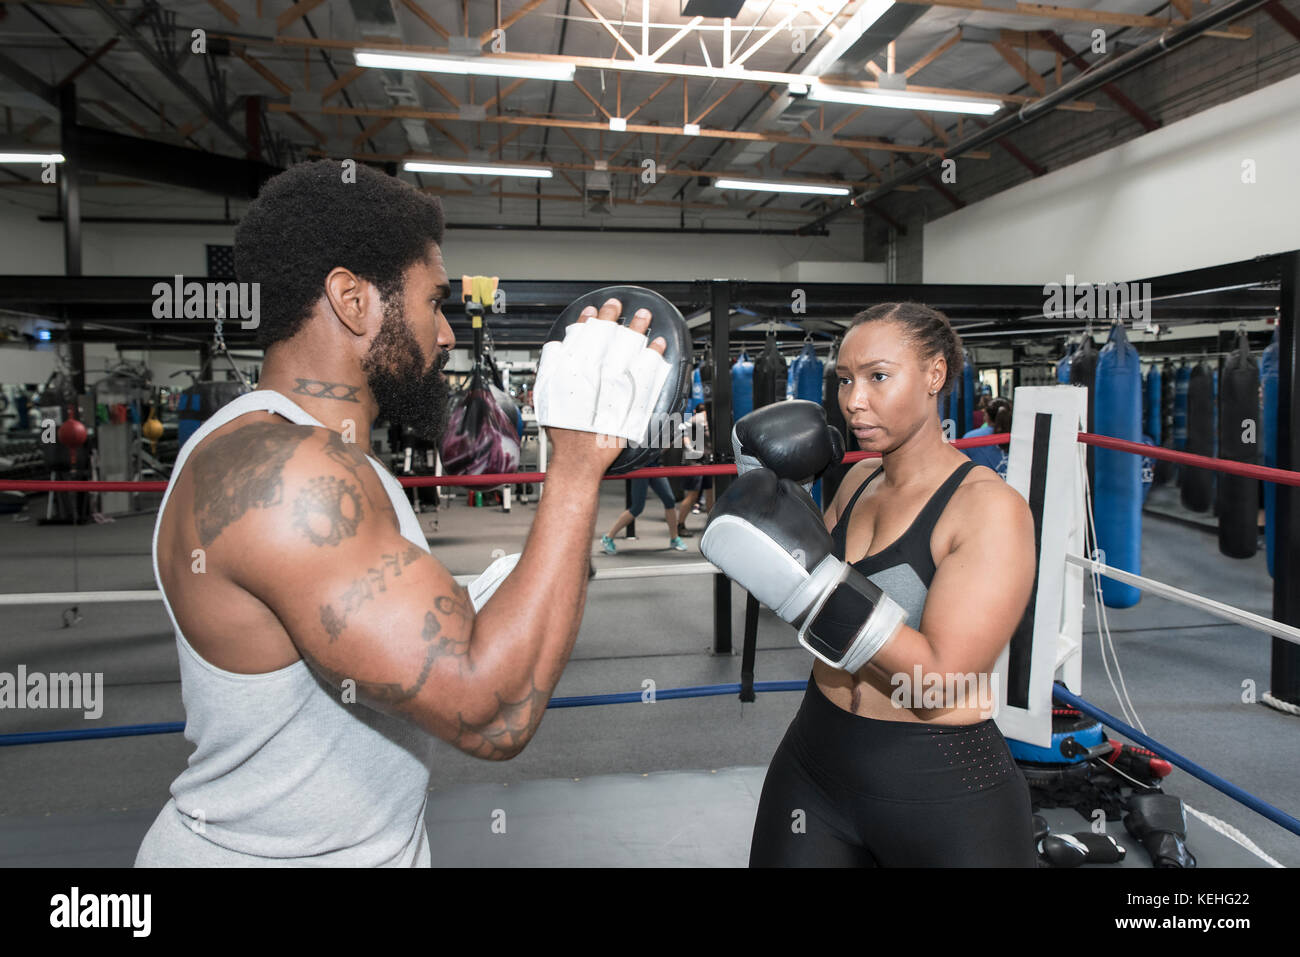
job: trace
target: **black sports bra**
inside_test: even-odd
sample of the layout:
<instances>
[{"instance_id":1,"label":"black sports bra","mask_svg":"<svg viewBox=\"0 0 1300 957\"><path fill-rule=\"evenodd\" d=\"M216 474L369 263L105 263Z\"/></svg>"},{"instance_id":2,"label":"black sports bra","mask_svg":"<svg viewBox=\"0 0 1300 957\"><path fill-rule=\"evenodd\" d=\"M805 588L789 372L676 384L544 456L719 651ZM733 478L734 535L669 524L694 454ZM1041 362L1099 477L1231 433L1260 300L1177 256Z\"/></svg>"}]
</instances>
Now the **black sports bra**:
<instances>
[{"instance_id":1,"label":"black sports bra","mask_svg":"<svg viewBox=\"0 0 1300 957\"><path fill-rule=\"evenodd\" d=\"M976 463L969 461L957 467L931 497L905 532L895 541L879 552L867 556L852 564L866 577L900 565L908 565L927 589L936 570L931 551L930 540L935 526L954 492ZM831 533L836 557L845 560L847 530L852 509L863 492L873 479L884 470L877 469L860 487L847 504Z\"/></svg>"}]
</instances>

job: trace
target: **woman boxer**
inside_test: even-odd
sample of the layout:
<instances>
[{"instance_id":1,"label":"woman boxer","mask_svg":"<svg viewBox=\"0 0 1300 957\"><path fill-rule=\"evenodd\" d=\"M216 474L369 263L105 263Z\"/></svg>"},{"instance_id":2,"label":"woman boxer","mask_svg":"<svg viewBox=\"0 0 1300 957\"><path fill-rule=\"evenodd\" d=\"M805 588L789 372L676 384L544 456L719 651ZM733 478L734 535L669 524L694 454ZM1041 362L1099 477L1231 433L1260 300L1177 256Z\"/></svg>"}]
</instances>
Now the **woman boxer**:
<instances>
[{"instance_id":1,"label":"woman boxer","mask_svg":"<svg viewBox=\"0 0 1300 957\"><path fill-rule=\"evenodd\" d=\"M945 441L936 407L963 367L960 341L944 315L918 303L878 304L856 316L838 354L839 402L846 422L863 450L882 453L851 468L823 517L833 555L871 582L857 591L875 596L858 607L851 629L891 609L904 623L882 626L866 664L851 671L828 663L836 656L800 639L818 658L803 702L771 762L762 792L751 847L751 866L1035 866L1028 788L992 718L998 694L988 675L1023 615L1032 589L1036 557L1032 520L1025 501L987 468L979 467ZM776 496L797 497L787 481Z\"/></svg>"}]
</instances>

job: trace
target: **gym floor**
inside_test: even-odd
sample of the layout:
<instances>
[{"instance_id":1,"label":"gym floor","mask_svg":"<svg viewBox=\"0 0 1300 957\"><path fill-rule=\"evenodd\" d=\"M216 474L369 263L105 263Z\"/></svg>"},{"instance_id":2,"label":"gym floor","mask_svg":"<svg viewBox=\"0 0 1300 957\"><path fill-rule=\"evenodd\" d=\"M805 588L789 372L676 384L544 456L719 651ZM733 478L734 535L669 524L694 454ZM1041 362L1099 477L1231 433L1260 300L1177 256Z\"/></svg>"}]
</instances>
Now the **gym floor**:
<instances>
[{"instance_id":1,"label":"gym floor","mask_svg":"<svg viewBox=\"0 0 1300 957\"><path fill-rule=\"evenodd\" d=\"M773 693L746 705L729 696L552 710L524 754L508 763L482 762L440 745L433 769L429 818L435 863L633 864L745 864L752 816L765 768L800 700L798 693ZM1257 697L1268 688L1270 640L1150 595L1132 609L1106 611L1129 695L1152 737L1292 815L1300 815L1295 772L1300 763L1296 718L1242 699L1250 681ZM0 747L0 865L127 865L191 751L180 733ZM5 607L0 670L104 672L104 712L96 722L69 711L0 710L0 733L184 721L175 642L160 602L83 605L79 622L64 628L62 605ZM738 681L740 657L712 655L712 581L704 575L593 582L575 652L556 691L557 697L641 690L649 678L660 689ZM154 589L149 552L153 510L102 525L38 526L45 500L29 502L27 522L1 517L0 564L4 592ZM1272 588L1262 552L1245 561L1220 556L1213 533L1149 513L1144 520L1143 575L1269 616ZM421 514L435 556L455 574L476 574L498 554L521 551L536 505L469 509L462 495L444 509ZM619 554L604 556L597 541L623 508L623 484L603 484L592 562L599 568L699 562L700 515L691 517L687 552L669 550L662 510L653 497L637 523L637 540L618 539ZM1177 769L1164 789L1237 828L1284 866L1300 866L1300 839ZM810 662L785 625L764 610L760 616L757 680L805 679ZM1084 697L1112 714L1122 714L1099 658L1095 609L1090 599L1085 612ZM522 811L513 819L550 823L528 829L542 841L491 842L465 836L465 820L478 813L486 835L492 810L504 804ZM1203 865L1259 862L1193 820L1190 845ZM733 588L733 620L737 650L744 610L743 593Z\"/></svg>"}]
</instances>

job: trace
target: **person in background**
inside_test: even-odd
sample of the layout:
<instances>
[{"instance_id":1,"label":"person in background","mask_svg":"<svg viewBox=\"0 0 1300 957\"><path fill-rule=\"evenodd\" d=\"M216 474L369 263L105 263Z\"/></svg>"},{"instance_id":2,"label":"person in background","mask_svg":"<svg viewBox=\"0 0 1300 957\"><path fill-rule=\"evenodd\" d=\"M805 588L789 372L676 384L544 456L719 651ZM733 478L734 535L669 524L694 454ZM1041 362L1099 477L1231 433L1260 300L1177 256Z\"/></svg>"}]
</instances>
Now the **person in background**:
<instances>
[{"instance_id":1,"label":"person in background","mask_svg":"<svg viewBox=\"0 0 1300 957\"><path fill-rule=\"evenodd\" d=\"M623 511L608 532L601 539L602 550L609 555L616 554L615 535L630 524L644 510L648 489L653 489L664 505L669 534L669 547L678 551L688 550L685 542L679 537L677 505L669 482L664 476L649 478L631 479L631 506ZM654 467L660 464L657 456L644 467Z\"/></svg>"},{"instance_id":2,"label":"person in background","mask_svg":"<svg viewBox=\"0 0 1300 957\"><path fill-rule=\"evenodd\" d=\"M984 424L967 432L962 438L971 438L999 433L1004 434L1010 432L1012 417L1012 401L1003 397L997 397L989 400L985 409ZM1006 479L1008 456L1008 445L991 445L960 450L973 461L993 469L1001 478Z\"/></svg>"},{"instance_id":3,"label":"person in background","mask_svg":"<svg viewBox=\"0 0 1300 957\"><path fill-rule=\"evenodd\" d=\"M688 476L681 479L682 488L685 494L683 500L677 506L677 515L680 537L689 537L694 534L687 528L687 520L699 501L702 493L707 493L704 511L708 512L713 506L715 494L713 476ZM709 462L712 446L708 432L705 408L700 405L683 430L683 444L687 452L683 464L697 465ZM704 441L702 450L696 449L691 436L702 436Z\"/></svg>"}]
</instances>

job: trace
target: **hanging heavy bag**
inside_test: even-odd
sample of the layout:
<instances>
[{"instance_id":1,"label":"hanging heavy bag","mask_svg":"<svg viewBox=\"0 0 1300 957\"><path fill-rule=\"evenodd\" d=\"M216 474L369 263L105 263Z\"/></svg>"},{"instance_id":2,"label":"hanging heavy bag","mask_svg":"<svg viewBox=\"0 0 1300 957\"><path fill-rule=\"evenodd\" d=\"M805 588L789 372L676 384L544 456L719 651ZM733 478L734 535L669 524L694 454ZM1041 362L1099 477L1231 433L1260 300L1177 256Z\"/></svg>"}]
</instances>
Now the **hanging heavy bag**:
<instances>
[{"instance_id":1,"label":"hanging heavy bag","mask_svg":"<svg viewBox=\"0 0 1300 957\"><path fill-rule=\"evenodd\" d=\"M1141 573L1142 459L1128 452L1099 448L1095 455L1094 518L1098 547L1108 565L1136 575ZM1092 404L1097 433L1132 442L1142 442L1142 385L1139 359L1136 350L1127 339L1123 324L1117 322L1112 327L1108 342L1099 354L1095 369L1095 398ZM1103 577L1100 588L1107 607L1126 608L1137 604L1142 593L1134 586Z\"/></svg>"},{"instance_id":2,"label":"hanging heavy bag","mask_svg":"<svg viewBox=\"0 0 1300 957\"><path fill-rule=\"evenodd\" d=\"M1239 331L1235 350L1227 359L1220 377L1219 458L1255 465L1259 464L1260 434L1260 375L1258 366L1251 356L1248 338L1244 331ZM1257 550L1259 487L1258 479L1226 474L1219 475L1219 548L1222 554L1236 558L1251 558Z\"/></svg>"},{"instance_id":3,"label":"hanging heavy bag","mask_svg":"<svg viewBox=\"0 0 1300 957\"><path fill-rule=\"evenodd\" d=\"M1143 419L1145 434L1151 438L1153 444L1159 446L1162 436L1161 423L1162 375L1159 365L1151 364L1146 374L1143 393Z\"/></svg>"},{"instance_id":4,"label":"hanging heavy bag","mask_svg":"<svg viewBox=\"0 0 1300 957\"><path fill-rule=\"evenodd\" d=\"M795 398L821 402L823 397L823 387L824 369L822 361L817 357L815 346L812 341L806 341L800 354L791 365L794 381L794 388L791 394Z\"/></svg>"},{"instance_id":5,"label":"hanging heavy bag","mask_svg":"<svg viewBox=\"0 0 1300 957\"><path fill-rule=\"evenodd\" d=\"M1214 411L1212 374L1208 365L1202 362L1191 369L1188 377L1186 411L1186 451L1195 455L1211 456L1213 452ZM1181 501L1186 508L1198 512L1209 511L1213 500L1211 472L1203 468L1183 467L1181 481Z\"/></svg>"},{"instance_id":6,"label":"hanging heavy bag","mask_svg":"<svg viewBox=\"0 0 1300 957\"><path fill-rule=\"evenodd\" d=\"M1157 444L1166 449L1174 449L1173 416L1177 371L1172 361L1166 360L1161 369L1161 438ZM1174 464L1165 460L1157 459L1155 465L1153 484L1162 485L1173 481L1176 471Z\"/></svg>"},{"instance_id":7,"label":"hanging heavy bag","mask_svg":"<svg viewBox=\"0 0 1300 957\"><path fill-rule=\"evenodd\" d=\"M786 398L788 368L785 358L780 354L775 335L769 335L766 340L764 349L754 364L754 409L760 408Z\"/></svg>"},{"instance_id":8,"label":"hanging heavy bag","mask_svg":"<svg viewBox=\"0 0 1300 957\"><path fill-rule=\"evenodd\" d=\"M517 470L519 458L519 440L513 409L504 408L502 402L513 406L508 397L491 383L481 367L476 367L468 389L454 399L440 449L444 469L448 475L473 475L511 473Z\"/></svg>"},{"instance_id":9,"label":"hanging heavy bag","mask_svg":"<svg viewBox=\"0 0 1300 957\"><path fill-rule=\"evenodd\" d=\"M731 369L732 383L732 423L718 423L726 426L726 434L729 434L734 424L754 409L754 364L743 349ZM711 427L712 434L719 434Z\"/></svg>"},{"instance_id":10,"label":"hanging heavy bag","mask_svg":"<svg viewBox=\"0 0 1300 957\"><path fill-rule=\"evenodd\" d=\"M1280 348L1279 330L1275 327L1270 344L1264 351L1260 364L1262 403L1261 408L1261 428L1263 464L1268 467L1278 467L1278 401ZM1269 575L1273 577L1276 547L1276 483L1265 482L1263 492L1265 519L1266 560Z\"/></svg>"},{"instance_id":11,"label":"hanging heavy bag","mask_svg":"<svg viewBox=\"0 0 1300 957\"><path fill-rule=\"evenodd\" d=\"M1087 432L1095 432L1095 377L1098 355L1091 335L1085 335L1073 353L1070 364L1070 381L1071 385L1087 387L1088 392ZM1095 487L1095 456L1094 447L1088 445L1086 453L1087 470L1090 487Z\"/></svg>"}]
</instances>

